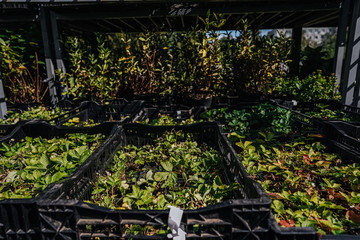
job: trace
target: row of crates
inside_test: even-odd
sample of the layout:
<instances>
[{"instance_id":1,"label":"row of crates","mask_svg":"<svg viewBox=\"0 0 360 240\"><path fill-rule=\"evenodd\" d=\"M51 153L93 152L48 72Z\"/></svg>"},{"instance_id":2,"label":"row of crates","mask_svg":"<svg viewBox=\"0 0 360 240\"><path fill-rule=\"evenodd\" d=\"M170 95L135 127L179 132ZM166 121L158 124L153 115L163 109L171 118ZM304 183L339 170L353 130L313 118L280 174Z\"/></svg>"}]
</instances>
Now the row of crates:
<instances>
[{"instance_id":1,"label":"row of crates","mask_svg":"<svg viewBox=\"0 0 360 240\"><path fill-rule=\"evenodd\" d=\"M220 123L216 122L205 122L180 126L152 126L136 123L147 118L155 118L159 113L168 114L180 120L197 115L208 108L198 107L189 107L180 105L146 106L146 101L134 101L101 105L93 102L85 102L71 110L65 115L49 121L34 120L30 121L22 121L14 125L2 135L0 142L19 141L26 137L37 137L48 138L61 137L71 133L95 134L100 133L105 135L106 139L79 168L64 180L49 185L38 195L30 199L7 199L0 201L0 239L167 239L167 234L143 235L132 235L125 230L129 225L152 226L161 229L168 229L169 210L126 210L110 209L87 203L91 194L94 180L110 166L116 152L121 148L131 144L139 147L152 142L164 133L173 129L191 134L193 140L200 144L205 143L220 152L224 163L221 179L225 182L238 182L242 187L234 193L232 198L217 204L194 210L184 210L180 226L186 233L186 239L287 239L291 240L330 239L357 239L359 236L342 235L338 236L326 235L320 237L313 228L279 227L271 211L271 199L259 183L250 178L237 154L224 133ZM337 121L323 121L311 119L310 123L324 134L325 144L338 151L344 158L359 157L358 141L351 124ZM82 121L92 119L100 124L92 127L63 126L64 122L77 117Z\"/></svg>"}]
</instances>

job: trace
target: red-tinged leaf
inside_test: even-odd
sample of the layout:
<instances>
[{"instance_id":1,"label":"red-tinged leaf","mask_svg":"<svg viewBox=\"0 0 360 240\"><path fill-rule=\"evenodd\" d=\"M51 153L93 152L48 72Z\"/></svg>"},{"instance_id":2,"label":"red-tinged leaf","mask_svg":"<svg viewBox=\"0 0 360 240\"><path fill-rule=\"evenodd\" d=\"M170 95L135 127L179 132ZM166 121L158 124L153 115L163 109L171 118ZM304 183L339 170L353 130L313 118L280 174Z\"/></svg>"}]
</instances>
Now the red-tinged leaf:
<instances>
[{"instance_id":1,"label":"red-tinged leaf","mask_svg":"<svg viewBox=\"0 0 360 240\"><path fill-rule=\"evenodd\" d=\"M303 158L306 164L311 164L310 161L310 159L308 155L306 154L302 156L304 157Z\"/></svg>"},{"instance_id":2,"label":"red-tinged leaf","mask_svg":"<svg viewBox=\"0 0 360 240\"><path fill-rule=\"evenodd\" d=\"M283 199L281 196L276 193L272 193L270 192L268 193L271 199L277 199L278 200Z\"/></svg>"},{"instance_id":3,"label":"red-tinged leaf","mask_svg":"<svg viewBox=\"0 0 360 240\"><path fill-rule=\"evenodd\" d=\"M360 204L358 204L353 208L356 210L360 212Z\"/></svg>"},{"instance_id":4,"label":"red-tinged leaf","mask_svg":"<svg viewBox=\"0 0 360 240\"><path fill-rule=\"evenodd\" d=\"M309 196L312 196L313 194L313 189L311 188L307 188L306 191Z\"/></svg>"},{"instance_id":5,"label":"red-tinged leaf","mask_svg":"<svg viewBox=\"0 0 360 240\"><path fill-rule=\"evenodd\" d=\"M335 198L339 199L344 200L345 200L345 197L343 195L339 193L335 193L334 197L335 195Z\"/></svg>"},{"instance_id":6,"label":"red-tinged leaf","mask_svg":"<svg viewBox=\"0 0 360 240\"><path fill-rule=\"evenodd\" d=\"M360 214L355 213L355 211L349 210L348 210L346 214L350 220L358 224L360 224Z\"/></svg>"},{"instance_id":7,"label":"red-tinged leaf","mask_svg":"<svg viewBox=\"0 0 360 240\"><path fill-rule=\"evenodd\" d=\"M319 134L308 134L308 137L323 138L323 135Z\"/></svg>"},{"instance_id":8,"label":"red-tinged leaf","mask_svg":"<svg viewBox=\"0 0 360 240\"><path fill-rule=\"evenodd\" d=\"M334 194L335 195L334 189L330 188L327 188L327 191L329 195L329 200L333 200L335 198Z\"/></svg>"},{"instance_id":9,"label":"red-tinged leaf","mask_svg":"<svg viewBox=\"0 0 360 240\"><path fill-rule=\"evenodd\" d=\"M291 227L295 226L295 222L291 219L288 220L288 221L291 226Z\"/></svg>"},{"instance_id":10,"label":"red-tinged leaf","mask_svg":"<svg viewBox=\"0 0 360 240\"><path fill-rule=\"evenodd\" d=\"M330 222L328 220L320 219L316 217L315 216L316 221L317 221L321 228L322 229L327 232L331 232L333 230L333 226L335 226Z\"/></svg>"},{"instance_id":11,"label":"red-tinged leaf","mask_svg":"<svg viewBox=\"0 0 360 240\"><path fill-rule=\"evenodd\" d=\"M287 227L291 227L295 226L295 222L294 221L290 219L291 220L282 220L278 223L282 226Z\"/></svg>"}]
</instances>

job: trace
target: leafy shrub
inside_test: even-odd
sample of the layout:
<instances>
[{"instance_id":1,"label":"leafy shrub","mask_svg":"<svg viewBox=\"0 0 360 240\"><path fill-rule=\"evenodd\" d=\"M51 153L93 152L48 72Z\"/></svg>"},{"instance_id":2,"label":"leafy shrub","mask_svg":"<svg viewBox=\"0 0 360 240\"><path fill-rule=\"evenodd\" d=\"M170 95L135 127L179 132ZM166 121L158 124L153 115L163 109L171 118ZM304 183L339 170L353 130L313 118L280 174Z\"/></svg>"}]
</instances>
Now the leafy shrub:
<instances>
[{"instance_id":1,"label":"leafy shrub","mask_svg":"<svg viewBox=\"0 0 360 240\"><path fill-rule=\"evenodd\" d=\"M286 65L290 62L291 39L286 38L283 34L276 38L272 38L268 36L260 36L258 32L252 30L247 21L244 21L239 31L240 35L236 38L232 39L225 39L222 41L224 54L228 56L224 65L228 68L224 79L227 79L228 91L238 94L243 92L260 93L267 95L272 93L272 83L276 77L284 77L287 73L287 69Z\"/></svg>"},{"instance_id":2,"label":"leafy shrub","mask_svg":"<svg viewBox=\"0 0 360 240\"><path fill-rule=\"evenodd\" d=\"M125 56L117 61L113 60L111 48L106 45L109 44L109 39L98 34L96 38L97 48L92 54L91 49L84 47L84 42L77 37L67 37L66 45L70 52L68 61L70 62L71 66L66 76L61 76L64 82L68 87L68 91L64 93L69 95L75 100L81 100L85 99L90 100L102 100L116 97L119 91L125 89L128 81L128 76L133 72L128 68L130 60L132 59ZM127 49L126 42L122 41L125 49ZM125 54L127 54L127 50L125 50Z\"/></svg>"},{"instance_id":3,"label":"leafy shrub","mask_svg":"<svg viewBox=\"0 0 360 240\"><path fill-rule=\"evenodd\" d=\"M0 124L12 124L16 123L20 120L32 120L37 119L50 120L59 116L66 113L66 111L64 111L59 108L51 109L47 109L42 106L38 106L40 107L33 107L28 110L20 112L12 111L8 111L6 118L7 119L0 119Z\"/></svg>"},{"instance_id":4,"label":"leafy shrub","mask_svg":"<svg viewBox=\"0 0 360 240\"><path fill-rule=\"evenodd\" d=\"M273 39L265 36L261 37L244 22L238 30L239 36L235 37L231 36L225 37L215 30L225 24L225 20L215 14L208 14L205 19L200 18L201 26L188 32L140 33L108 35L96 34L95 45L88 40L70 36L65 39L66 49L69 53L68 62L68 73L63 78L69 89L67 93L74 99L96 99L113 98L120 95L127 89L139 94L157 93L162 95L187 96L190 92L209 91L214 95L220 96L232 93L238 94L245 91L267 94L272 93L271 84L275 78L286 74L286 65L289 61L290 42L284 37Z\"/></svg>"},{"instance_id":5,"label":"leafy shrub","mask_svg":"<svg viewBox=\"0 0 360 240\"><path fill-rule=\"evenodd\" d=\"M239 136L247 136L251 134L257 133L259 131L274 132L278 134L288 134L292 130L292 126L291 111L286 109L274 106L266 103L267 104L260 104L248 109L236 110L230 110L226 108L216 109L212 109L206 112L201 114L200 117L208 121L218 121L222 123L225 131L231 134Z\"/></svg>"},{"instance_id":6,"label":"leafy shrub","mask_svg":"<svg viewBox=\"0 0 360 240\"><path fill-rule=\"evenodd\" d=\"M340 97L339 93L337 92L336 79L334 75L328 76L324 76L321 71L317 71L306 77L301 79L298 77L285 77L277 78L273 85L274 90L278 96L286 96L294 99L300 101L314 101L320 99L339 99Z\"/></svg>"},{"instance_id":7,"label":"leafy shrub","mask_svg":"<svg viewBox=\"0 0 360 240\"><path fill-rule=\"evenodd\" d=\"M3 35L0 32L0 76L4 83L5 93L8 101L15 103L41 102L44 98L47 91L47 88L43 82L43 78L41 72L43 69L42 65L44 63L38 59L38 54L39 48L38 43L33 41L39 40L34 38L34 36L27 36L30 34L17 34L10 30L6 30ZM36 32L33 28L33 34Z\"/></svg>"}]
</instances>

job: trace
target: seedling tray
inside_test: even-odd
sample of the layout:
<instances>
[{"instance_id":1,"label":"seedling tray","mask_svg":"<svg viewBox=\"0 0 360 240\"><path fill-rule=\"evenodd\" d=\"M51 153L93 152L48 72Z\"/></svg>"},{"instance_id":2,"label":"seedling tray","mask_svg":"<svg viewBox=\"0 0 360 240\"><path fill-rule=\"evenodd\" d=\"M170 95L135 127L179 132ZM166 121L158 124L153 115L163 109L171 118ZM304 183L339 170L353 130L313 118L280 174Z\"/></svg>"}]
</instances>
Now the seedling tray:
<instances>
[{"instance_id":1,"label":"seedling tray","mask_svg":"<svg viewBox=\"0 0 360 240\"><path fill-rule=\"evenodd\" d=\"M205 108L201 107L190 107L182 105L177 105L171 104L173 105L156 106L146 107L144 110L144 114L142 118L144 119L148 119L151 121L158 118L160 114L161 115L167 115L174 119L176 121L180 121L185 120L191 118L191 117L196 118L200 115L201 112L205 111Z\"/></svg>"},{"instance_id":2,"label":"seedling tray","mask_svg":"<svg viewBox=\"0 0 360 240\"><path fill-rule=\"evenodd\" d=\"M260 185L249 177L240 161L218 124L213 122L206 122L185 126L151 126L139 124L124 124L119 127L119 142L112 142L112 146L118 149L130 144L140 146L152 143L155 138L172 129L181 130L185 133L191 133L193 137L198 143L205 143L219 151L222 155L226 166L224 170L223 182L238 182L243 186L236 194L234 199L227 200L221 203L194 210L185 210L182 220L182 226L187 234L187 238L199 239L203 238L220 239L276 239L275 236L283 234L279 229L275 233L273 227L273 220L270 209L270 198ZM29 204L38 219L36 226L47 226L34 230L32 234L51 238L55 236L65 236L70 239L90 239L96 237L103 239L118 239L122 238L141 239L166 239L166 235L127 235L124 231L124 227L134 224L144 226L149 225L162 228L166 227L169 210L113 210L78 201L89 199L92 189L92 184L112 161L112 156L107 158L94 158L75 172L68 180L53 185L44 192L33 205ZM285 235L294 239L316 239L317 233L311 228L293 229L292 233ZM29 207L23 206L24 202L16 203L9 201L2 204L16 205L14 212ZM295 238L298 234L303 235L305 238ZM10 209L6 216L14 215ZM5 225L6 231L9 231L9 226Z\"/></svg>"},{"instance_id":3,"label":"seedling tray","mask_svg":"<svg viewBox=\"0 0 360 240\"><path fill-rule=\"evenodd\" d=\"M0 205L0 239L103 239L169 239L164 235L156 235L150 236L132 235L124 237L123 231L124 225L141 225L166 226L169 214L168 210L159 211L155 210L148 211L114 210L75 200L21 200L16 199L3 201ZM253 217L254 208L252 204L245 205L241 208L235 206L238 202L234 201L218 204L215 208L211 207L197 210L185 211L182 218L182 227L187 232L186 239L241 239L248 240L252 239L289 240L319 240L318 236L312 228L280 228L271 214L262 220L269 228L264 230L257 224L259 219Z\"/></svg>"},{"instance_id":4,"label":"seedling tray","mask_svg":"<svg viewBox=\"0 0 360 240\"><path fill-rule=\"evenodd\" d=\"M359 126L354 125L343 121L324 121L314 120L314 124L320 133L321 132L325 137L323 141L326 141L328 145L330 145L333 152L337 153L344 159L351 159L354 161L360 161L360 151L359 130Z\"/></svg>"},{"instance_id":5,"label":"seedling tray","mask_svg":"<svg viewBox=\"0 0 360 240\"><path fill-rule=\"evenodd\" d=\"M97 123L105 122L107 121L121 123L128 122L132 122L140 119L141 114L144 103L144 101L135 100L128 103L124 101L124 103L118 101L108 104L102 105L95 102L83 102L78 108L74 109L68 113L57 118L52 120L56 125L61 125L67 122L72 119L77 118L78 122L82 122L91 120Z\"/></svg>"},{"instance_id":6,"label":"seedling tray","mask_svg":"<svg viewBox=\"0 0 360 240\"><path fill-rule=\"evenodd\" d=\"M18 125L12 132L12 133L6 136L1 139L0 143L17 142L28 137L35 138L40 137L43 139L52 139L56 137L66 137L67 134L74 133L81 133L90 135L95 134L101 133L107 137L103 142L103 143L98 145L97 149L94 150L93 155L90 155L87 160L82 158L81 163L86 163L87 161L91 161L91 156L97 157L99 154L108 155L110 154L111 146L107 145L106 143L114 138L115 132L117 128L114 123L105 123L94 127L88 128L73 128L59 127L51 125L44 121L35 120L27 122L22 125ZM28 151L30 152L34 149L30 149ZM29 181L27 178L24 182ZM76 165L70 168L73 169ZM48 188L51 184L47 186ZM48 164L44 166L48 166ZM31 195L28 196L31 197Z\"/></svg>"},{"instance_id":7,"label":"seedling tray","mask_svg":"<svg viewBox=\"0 0 360 240\"><path fill-rule=\"evenodd\" d=\"M46 120L49 122L55 122L55 120L63 118L69 116L70 112L74 112L77 108L75 104L69 101L64 100L59 102L56 106L57 107L64 111L69 111L64 114L50 120ZM11 133L11 132L16 126L21 125L24 123L36 119L30 119L28 120L21 120L16 123L12 124L0 124L0 137L4 136ZM8 108L10 110L21 113L21 112L29 110L32 107L37 107L41 105L37 103L30 103L28 104L18 104L16 108L12 107ZM53 107L48 104L44 105L47 109Z\"/></svg>"},{"instance_id":8,"label":"seedling tray","mask_svg":"<svg viewBox=\"0 0 360 240\"><path fill-rule=\"evenodd\" d=\"M306 113L311 111L312 112L319 112L323 109L318 106L319 103L325 105L327 109L334 111L339 111L347 114L352 117L360 118L360 108L354 106L341 104L338 100L319 100L315 102L300 102L292 101L272 100L278 105L292 110L299 115L299 119L303 121L308 123L312 121L312 119L332 120L333 121L342 119L331 118L327 119L316 117L312 117L307 115Z\"/></svg>"},{"instance_id":9,"label":"seedling tray","mask_svg":"<svg viewBox=\"0 0 360 240\"><path fill-rule=\"evenodd\" d=\"M26 120L22 120L20 121L15 124L0 124L0 139L5 136L11 133L16 127L16 126L24 124L24 123L28 121Z\"/></svg>"}]
</instances>

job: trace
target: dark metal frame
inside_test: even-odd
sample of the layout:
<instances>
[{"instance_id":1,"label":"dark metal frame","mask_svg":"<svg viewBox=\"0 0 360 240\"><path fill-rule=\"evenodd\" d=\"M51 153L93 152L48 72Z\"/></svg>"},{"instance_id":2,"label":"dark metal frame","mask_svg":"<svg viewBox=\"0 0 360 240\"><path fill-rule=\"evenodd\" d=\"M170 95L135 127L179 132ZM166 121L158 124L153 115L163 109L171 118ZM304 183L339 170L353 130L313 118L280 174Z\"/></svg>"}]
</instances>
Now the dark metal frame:
<instances>
[{"instance_id":1,"label":"dark metal frame","mask_svg":"<svg viewBox=\"0 0 360 240\"><path fill-rule=\"evenodd\" d=\"M5 95L2 81L0 78L0 118L3 119L4 119L7 114L7 107L5 99Z\"/></svg>"},{"instance_id":2,"label":"dark metal frame","mask_svg":"<svg viewBox=\"0 0 360 240\"><path fill-rule=\"evenodd\" d=\"M359 88L360 86L360 69L359 65L360 57L360 0L353 0L351 6L351 21L349 25L349 33L347 45L345 61L344 66L344 71L341 79L343 80L341 85L342 97L342 103L349 105L360 106ZM346 17L346 12L342 17L344 22ZM340 59L337 60L340 61Z\"/></svg>"},{"instance_id":3,"label":"dark metal frame","mask_svg":"<svg viewBox=\"0 0 360 240\"><path fill-rule=\"evenodd\" d=\"M347 30L347 28L349 20L350 10L351 0L343 0L341 7L341 17L340 17L338 26L337 35L334 64L334 68L333 73L334 71L337 81L337 85L340 85L340 81L342 76L343 70L343 66L345 49Z\"/></svg>"}]
</instances>

